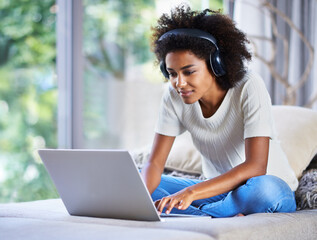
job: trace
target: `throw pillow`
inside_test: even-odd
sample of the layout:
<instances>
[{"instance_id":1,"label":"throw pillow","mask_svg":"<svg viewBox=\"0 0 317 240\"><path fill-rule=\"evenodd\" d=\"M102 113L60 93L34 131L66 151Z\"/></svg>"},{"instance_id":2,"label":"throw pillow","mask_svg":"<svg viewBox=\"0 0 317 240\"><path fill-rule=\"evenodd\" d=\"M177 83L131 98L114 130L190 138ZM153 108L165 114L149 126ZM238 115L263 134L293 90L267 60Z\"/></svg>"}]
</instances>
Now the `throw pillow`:
<instances>
[{"instance_id":1,"label":"throw pillow","mask_svg":"<svg viewBox=\"0 0 317 240\"><path fill-rule=\"evenodd\" d=\"M176 138L168 158L165 167L166 170L173 171L179 171L188 174L201 175L202 171L201 160L201 156L199 152L195 148L190 135L187 131L181 135ZM135 161L138 167L142 168L144 164L148 161L151 149L151 146L146 146L146 147L132 151L130 152L132 157Z\"/></svg>"},{"instance_id":2,"label":"throw pillow","mask_svg":"<svg viewBox=\"0 0 317 240\"><path fill-rule=\"evenodd\" d=\"M297 210L306 209L312 209L317 208L317 169L311 169L309 170L304 172L302 177L299 182L299 185L295 193L296 203L297 201Z\"/></svg>"},{"instance_id":3,"label":"throw pillow","mask_svg":"<svg viewBox=\"0 0 317 240\"><path fill-rule=\"evenodd\" d=\"M317 153L317 112L307 108L291 106L273 106L272 110L275 123L281 145L288 159L289 163L295 174L298 179L302 176L303 171L306 169L310 162Z\"/></svg>"}]
</instances>

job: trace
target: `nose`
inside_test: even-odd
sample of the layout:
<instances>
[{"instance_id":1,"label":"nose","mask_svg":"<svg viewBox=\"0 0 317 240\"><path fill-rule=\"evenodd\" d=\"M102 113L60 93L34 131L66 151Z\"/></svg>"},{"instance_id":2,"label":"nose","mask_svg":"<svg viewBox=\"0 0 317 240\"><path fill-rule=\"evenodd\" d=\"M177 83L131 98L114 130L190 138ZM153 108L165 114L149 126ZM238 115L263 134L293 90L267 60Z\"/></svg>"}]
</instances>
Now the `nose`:
<instances>
[{"instance_id":1,"label":"nose","mask_svg":"<svg viewBox=\"0 0 317 240\"><path fill-rule=\"evenodd\" d=\"M187 83L179 74L176 80L176 87L182 88L183 87L187 85Z\"/></svg>"}]
</instances>

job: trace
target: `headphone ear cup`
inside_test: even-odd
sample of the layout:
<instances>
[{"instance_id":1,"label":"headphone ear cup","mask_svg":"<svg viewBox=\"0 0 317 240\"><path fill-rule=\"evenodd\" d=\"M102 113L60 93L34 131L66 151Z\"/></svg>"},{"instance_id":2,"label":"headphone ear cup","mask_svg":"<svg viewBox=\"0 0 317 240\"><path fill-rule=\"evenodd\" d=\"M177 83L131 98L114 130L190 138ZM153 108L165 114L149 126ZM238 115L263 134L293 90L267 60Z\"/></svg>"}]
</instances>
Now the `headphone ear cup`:
<instances>
[{"instance_id":1,"label":"headphone ear cup","mask_svg":"<svg viewBox=\"0 0 317 240\"><path fill-rule=\"evenodd\" d=\"M224 64L222 61L218 50L217 50L211 55L210 56L210 61L211 67L216 77L219 77L225 75L226 73L225 69Z\"/></svg>"},{"instance_id":2,"label":"headphone ear cup","mask_svg":"<svg viewBox=\"0 0 317 240\"><path fill-rule=\"evenodd\" d=\"M161 61L160 64L160 69L165 78L169 79L169 74L166 69L166 65L164 61Z\"/></svg>"}]
</instances>

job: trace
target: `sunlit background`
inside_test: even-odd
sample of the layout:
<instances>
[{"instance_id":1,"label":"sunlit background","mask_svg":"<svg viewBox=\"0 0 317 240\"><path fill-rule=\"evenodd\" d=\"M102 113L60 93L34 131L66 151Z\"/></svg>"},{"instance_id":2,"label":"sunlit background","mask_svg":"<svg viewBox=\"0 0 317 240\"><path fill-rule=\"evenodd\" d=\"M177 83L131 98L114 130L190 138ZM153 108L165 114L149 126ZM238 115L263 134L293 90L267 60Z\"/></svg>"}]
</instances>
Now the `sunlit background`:
<instances>
[{"instance_id":1,"label":"sunlit background","mask_svg":"<svg viewBox=\"0 0 317 240\"><path fill-rule=\"evenodd\" d=\"M0 2L0 122L0 202L23 201L53 197L57 195L41 162L37 158L35 150L46 146L51 147L57 147L57 130L56 126L57 102L57 91L55 63L56 57L56 38L55 34L56 8L54 1L26 1L12 0Z\"/></svg>"}]
</instances>

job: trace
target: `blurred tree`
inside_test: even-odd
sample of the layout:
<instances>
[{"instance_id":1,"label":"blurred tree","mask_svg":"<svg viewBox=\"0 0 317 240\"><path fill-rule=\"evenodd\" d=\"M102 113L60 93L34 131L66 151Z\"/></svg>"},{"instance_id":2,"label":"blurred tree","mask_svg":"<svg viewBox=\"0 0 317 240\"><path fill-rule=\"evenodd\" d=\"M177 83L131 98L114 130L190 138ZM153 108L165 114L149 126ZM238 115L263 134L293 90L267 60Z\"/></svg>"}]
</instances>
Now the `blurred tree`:
<instances>
[{"instance_id":1,"label":"blurred tree","mask_svg":"<svg viewBox=\"0 0 317 240\"><path fill-rule=\"evenodd\" d=\"M36 2L32 1L6 0L0 1L0 66L7 64L16 67L27 67L35 65L45 65L54 62L56 54L55 49L55 0L45 0Z\"/></svg>"},{"instance_id":2,"label":"blurred tree","mask_svg":"<svg viewBox=\"0 0 317 240\"><path fill-rule=\"evenodd\" d=\"M125 0L84 0L85 9L84 20L84 42L85 56L88 64L92 65L95 69L112 75L118 79L123 79L124 73L128 59L132 57L136 63L142 63L148 60L150 56L148 36L151 24L154 20L155 0L137 0L133 1Z\"/></svg>"},{"instance_id":3,"label":"blurred tree","mask_svg":"<svg viewBox=\"0 0 317 240\"><path fill-rule=\"evenodd\" d=\"M55 75L56 42L55 31L55 0L34 1L2 0L0 4L0 121L0 202L35 200L57 196L55 189L36 153L36 149L43 147L57 147L56 113L57 105L57 89Z\"/></svg>"}]
</instances>

